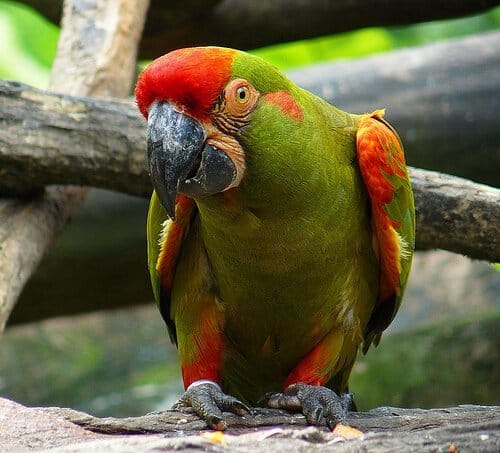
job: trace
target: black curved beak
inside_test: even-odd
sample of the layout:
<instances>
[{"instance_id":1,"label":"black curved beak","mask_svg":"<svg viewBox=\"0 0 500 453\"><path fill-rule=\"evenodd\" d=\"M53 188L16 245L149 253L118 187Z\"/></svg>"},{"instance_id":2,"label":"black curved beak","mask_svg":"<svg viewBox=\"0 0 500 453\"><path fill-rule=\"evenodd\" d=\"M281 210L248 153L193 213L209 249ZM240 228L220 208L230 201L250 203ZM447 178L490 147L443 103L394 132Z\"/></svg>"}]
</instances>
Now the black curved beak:
<instances>
[{"instance_id":1,"label":"black curved beak","mask_svg":"<svg viewBox=\"0 0 500 453\"><path fill-rule=\"evenodd\" d=\"M178 182L181 178L186 177L202 148L205 138L205 132L202 126L195 120L175 110L172 105L166 102L155 102L150 108L148 116L147 141L148 164L153 186L160 200L171 218L175 218L175 203L178 190Z\"/></svg>"},{"instance_id":2,"label":"black curved beak","mask_svg":"<svg viewBox=\"0 0 500 453\"><path fill-rule=\"evenodd\" d=\"M177 194L182 193L193 197L213 194L224 190L230 185L236 176L236 169L228 155L215 147L206 143L206 133L202 125L195 119L179 111L170 103L162 101L153 103L148 113L147 141L148 163L153 186L160 200L171 218L175 219L175 205Z\"/></svg>"}]
</instances>

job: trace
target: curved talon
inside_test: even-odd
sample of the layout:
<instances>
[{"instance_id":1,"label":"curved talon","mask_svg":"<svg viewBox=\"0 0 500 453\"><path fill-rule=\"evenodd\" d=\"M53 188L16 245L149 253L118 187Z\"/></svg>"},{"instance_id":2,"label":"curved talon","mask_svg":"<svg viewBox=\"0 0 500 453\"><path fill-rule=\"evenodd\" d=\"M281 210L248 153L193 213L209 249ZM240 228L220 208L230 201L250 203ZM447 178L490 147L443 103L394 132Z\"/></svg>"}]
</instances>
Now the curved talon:
<instances>
[{"instance_id":1,"label":"curved talon","mask_svg":"<svg viewBox=\"0 0 500 453\"><path fill-rule=\"evenodd\" d=\"M347 413L352 400L352 393L346 393L339 396L331 389L321 386L314 386L301 383L291 384L283 393L266 394L264 399L267 399L267 403L269 407L274 408L292 410L301 410L305 416L309 424L316 425L320 424L325 420L328 427L332 429L339 423L344 423L347 417Z\"/></svg>"},{"instance_id":2,"label":"curved talon","mask_svg":"<svg viewBox=\"0 0 500 453\"><path fill-rule=\"evenodd\" d=\"M178 409L182 407L191 407L199 417L203 419L211 429L222 430L226 429L227 424L223 417L222 411L231 412L241 416L246 413L251 414L250 408L239 400L227 394L223 393L219 385L212 381L205 380L201 380L195 382L189 386L179 400L173 407L173 409Z\"/></svg>"}]
</instances>

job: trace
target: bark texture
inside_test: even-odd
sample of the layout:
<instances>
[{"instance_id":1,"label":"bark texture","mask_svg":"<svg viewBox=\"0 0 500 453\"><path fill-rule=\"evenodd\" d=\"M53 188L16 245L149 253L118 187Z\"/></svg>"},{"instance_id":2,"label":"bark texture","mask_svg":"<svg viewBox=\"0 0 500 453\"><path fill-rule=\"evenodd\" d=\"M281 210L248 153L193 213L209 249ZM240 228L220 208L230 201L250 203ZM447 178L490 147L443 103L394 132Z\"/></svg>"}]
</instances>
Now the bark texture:
<instances>
[{"instance_id":1,"label":"bark texture","mask_svg":"<svg viewBox=\"0 0 500 453\"><path fill-rule=\"evenodd\" d=\"M417 0L339 0L335 1L311 0L271 0L259 2L251 0L175 0L167 2L160 0L152 0L140 49L140 58L154 58L172 49L186 46L214 44L245 49L249 49L276 43L309 38L367 27L378 26L401 25L424 21L457 17L484 11L499 4L497 0L464 0L456 1L440 0L432 2L432 7ZM23 0L22 2L35 8L55 23L59 20L62 0Z\"/></svg>"},{"instance_id":2,"label":"bark texture","mask_svg":"<svg viewBox=\"0 0 500 453\"><path fill-rule=\"evenodd\" d=\"M379 107L385 94L396 107L389 117L403 137L408 161L472 172L471 178L498 181L497 162L499 158L497 132L500 128L499 117L494 112L500 96L500 59L493 49L500 38L500 32L388 54L349 64L341 62L322 71L323 65L291 74L294 79L332 101L336 99L358 111ZM150 195L151 187L146 169L144 134L145 124L131 103L58 96L16 84L2 83L0 87L0 97L5 110L0 106L0 185L4 191L22 193L47 184L74 184L95 186L146 196ZM473 258L500 261L500 190L452 177L412 170L417 206L417 245L421 248L442 248L467 255ZM401 60L412 62L403 72L399 69ZM323 74L334 74L335 80L324 82ZM401 108L397 106L399 99L406 99ZM357 96L355 86L362 93Z\"/></svg>"},{"instance_id":3,"label":"bark texture","mask_svg":"<svg viewBox=\"0 0 500 453\"><path fill-rule=\"evenodd\" d=\"M417 227L416 244L419 249L433 248L437 247L474 258L482 257L492 262L498 262L500 258L500 190L487 186L444 174L416 169L411 169L412 186L414 192L417 215Z\"/></svg>"},{"instance_id":4,"label":"bark texture","mask_svg":"<svg viewBox=\"0 0 500 453\"><path fill-rule=\"evenodd\" d=\"M500 52L496 52L500 31L399 51L350 62L317 65L289 73L297 83L347 111L362 112L386 107L388 119L401 134L409 165L450 173L495 186L500 186L500 147L498 140L500 117L496 112L500 99ZM0 82L0 193L9 189L22 192L54 182L89 184L84 170L79 178L77 174L83 167L91 171L93 157L109 160L111 173L101 176L116 182L115 190L127 190L115 177L120 173L128 173L130 177L127 183L131 190L139 191L142 157L137 158L139 149L144 150L144 124L132 102L110 102L59 96L9 82ZM54 159L59 159L59 165L53 166ZM63 156L66 165L61 166Z\"/></svg>"},{"instance_id":5,"label":"bark texture","mask_svg":"<svg viewBox=\"0 0 500 453\"><path fill-rule=\"evenodd\" d=\"M129 94L135 66L137 45L141 35L148 2L144 0L133 2L129 0L93 0L82 2L75 0L67 0L64 5L61 34L56 59L53 67L50 85L52 90L63 93L96 96L125 96ZM0 332L4 329L6 321L25 283L36 268L42 257L85 196L87 189L54 186L46 189L33 199L25 201L4 200L0 202Z\"/></svg>"},{"instance_id":6,"label":"bark texture","mask_svg":"<svg viewBox=\"0 0 500 453\"><path fill-rule=\"evenodd\" d=\"M52 184L69 184L100 187L145 196L152 191L146 169L145 123L132 102L113 99L107 100L66 96L38 90L13 82L0 82L0 193L22 195Z\"/></svg>"},{"instance_id":7,"label":"bark texture","mask_svg":"<svg viewBox=\"0 0 500 453\"><path fill-rule=\"evenodd\" d=\"M468 451L497 452L500 447L500 406L462 406L430 410L383 407L364 413L351 413L348 419L349 425L362 431L362 436L350 439L329 430L325 427L307 427L304 416L275 410L256 409L254 416L243 418L227 414L229 428L224 434L205 431L207 426L192 414L169 411L122 419L108 418L100 419L81 412L60 408L28 408L0 398L0 408L8 415L0 421L0 438L9 451L50 449L55 452L107 451L112 452L157 451L198 451L202 449L217 452L229 451L254 452L258 443L258 450L271 452L294 451L324 451L341 452L364 451L390 452L395 451Z\"/></svg>"}]
</instances>

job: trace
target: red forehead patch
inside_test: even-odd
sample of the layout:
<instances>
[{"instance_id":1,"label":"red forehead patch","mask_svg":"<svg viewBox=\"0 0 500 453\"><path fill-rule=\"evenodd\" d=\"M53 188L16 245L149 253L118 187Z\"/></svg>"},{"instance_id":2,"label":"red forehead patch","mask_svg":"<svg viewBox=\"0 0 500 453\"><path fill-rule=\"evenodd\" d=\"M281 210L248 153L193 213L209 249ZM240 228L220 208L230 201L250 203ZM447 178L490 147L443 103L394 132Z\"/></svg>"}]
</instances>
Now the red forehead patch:
<instances>
[{"instance_id":1,"label":"red forehead patch","mask_svg":"<svg viewBox=\"0 0 500 453\"><path fill-rule=\"evenodd\" d=\"M156 100L170 101L183 108L194 117L204 119L208 117L208 111L230 78L232 62L236 52L230 49L211 47L198 47L175 50L155 60L140 74L135 91L136 100L140 111L147 119L149 106Z\"/></svg>"}]
</instances>

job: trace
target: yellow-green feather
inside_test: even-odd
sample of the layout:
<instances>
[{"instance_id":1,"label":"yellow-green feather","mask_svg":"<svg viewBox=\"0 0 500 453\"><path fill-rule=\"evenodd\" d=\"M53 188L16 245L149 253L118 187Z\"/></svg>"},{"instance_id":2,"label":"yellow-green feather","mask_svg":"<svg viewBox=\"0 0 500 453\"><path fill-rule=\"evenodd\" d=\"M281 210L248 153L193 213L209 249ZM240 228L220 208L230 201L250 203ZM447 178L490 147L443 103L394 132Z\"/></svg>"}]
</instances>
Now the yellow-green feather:
<instances>
[{"instance_id":1,"label":"yellow-green feather","mask_svg":"<svg viewBox=\"0 0 500 453\"><path fill-rule=\"evenodd\" d=\"M164 223L169 218L166 212L155 192L153 191L149 206L147 221L147 244L148 266L155 302L160 307L160 282L157 270L156 268L160 251L160 242L162 230Z\"/></svg>"}]
</instances>

